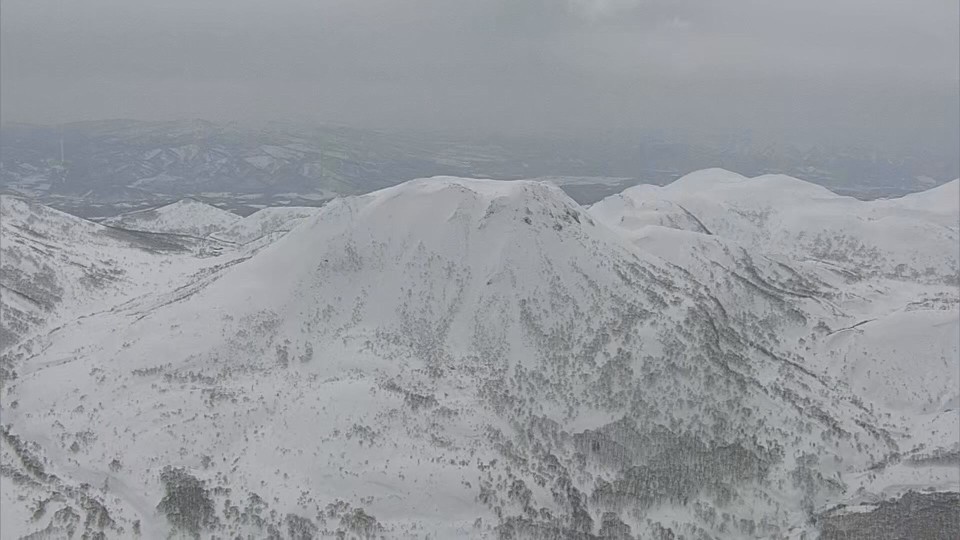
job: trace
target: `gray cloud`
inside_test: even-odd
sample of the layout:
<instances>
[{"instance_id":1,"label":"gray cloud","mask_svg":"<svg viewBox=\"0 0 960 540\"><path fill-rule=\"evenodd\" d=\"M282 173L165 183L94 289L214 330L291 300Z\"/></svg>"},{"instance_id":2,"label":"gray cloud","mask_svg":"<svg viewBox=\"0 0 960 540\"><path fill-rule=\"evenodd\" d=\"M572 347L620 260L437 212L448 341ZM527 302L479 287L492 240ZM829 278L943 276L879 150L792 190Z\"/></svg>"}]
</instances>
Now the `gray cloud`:
<instances>
[{"instance_id":1,"label":"gray cloud","mask_svg":"<svg viewBox=\"0 0 960 540\"><path fill-rule=\"evenodd\" d=\"M749 130L792 142L834 138L849 143L951 147L957 140L960 37L957 0L781 0L406 0L168 0L150 3L127 0L3 0L0 4L0 101L4 120L52 122L109 117L162 118L200 117L223 120L310 119L380 127L511 132L583 132L656 129L721 133Z\"/></svg>"}]
</instances>

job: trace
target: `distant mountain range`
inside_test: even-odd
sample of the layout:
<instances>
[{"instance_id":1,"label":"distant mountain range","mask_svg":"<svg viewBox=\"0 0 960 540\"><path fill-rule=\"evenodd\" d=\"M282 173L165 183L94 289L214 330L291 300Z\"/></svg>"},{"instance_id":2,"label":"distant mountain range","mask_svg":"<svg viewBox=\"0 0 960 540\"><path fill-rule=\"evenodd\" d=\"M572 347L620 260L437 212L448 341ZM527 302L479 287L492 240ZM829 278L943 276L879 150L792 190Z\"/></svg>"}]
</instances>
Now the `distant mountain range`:
<instances>
[{"instance_id":1,"label":"distant mountain range","mask_svg":"<svg viewBox=\"0 0 960 540\"><path fill-rule=\"evenodd\" d=\"M85 215L104 215L126 209L194 196L246 213L263 206L293 205L310 206L337 196L365 193L411 179L439 175L509 179L551 177L579 202L589 203L638 183L665 184L688 172L718 165L748 175L783 173L829 187L836 192L866 198L900 195L934 186L960 176L960 157L885 155L873 150L850 148L799 148L769 144L741 136L708 145L638 136L582 137L459 137L364 130L333 126L274 123L256 127L201 121L152 122L119 120L75 123L58 126L7 124L0 127L0 189Z\"/></svg>"}]
</instances>

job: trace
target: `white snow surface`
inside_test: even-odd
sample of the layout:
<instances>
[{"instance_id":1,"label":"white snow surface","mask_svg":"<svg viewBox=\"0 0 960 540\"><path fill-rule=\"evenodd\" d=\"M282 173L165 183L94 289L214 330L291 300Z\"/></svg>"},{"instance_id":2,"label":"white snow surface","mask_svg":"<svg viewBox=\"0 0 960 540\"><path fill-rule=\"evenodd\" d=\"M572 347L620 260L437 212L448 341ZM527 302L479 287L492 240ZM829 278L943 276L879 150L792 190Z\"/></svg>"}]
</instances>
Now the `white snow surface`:
<instances>
[{"instance_id":1,"label":"white snow surface","mask_svg":"<svg viewBox=\"0 0 960 540\"><path fill-rule=\"evenodd\" d=\"M766 175L751 179L719 168L689 174L664 187L648 185L635 186L593 205L590 213L605 224L628 234L636 234L643 226L656 224L694 230L698 227L682 221L678 224L656 223L636 210L667 205L675 206L679 212L654 212L655 219L666 220L680 215L693 216L711 233L765 253L787 257L800 263L815 262L833 265L858 274L919 278L927 281L956 280L960 266L958 209L957 180L926 192L892 200L864 201L834 194L825 188L784 175Z\"/></svg>"},{"instance_id":2,"label":"white snow surface","mask_svg":"<svg viewBox=\"0 0 960 540\"><path fill-rule=\"evenodd\" d=\"M320 209L315 207L270 207L261 209L246 217L234 223L226 229L212 234L212 238L239 244L246 244L274 234L289 232L307 218L316 215Z\"/></svg>"},{"instance_id":3,"label":"white snow surface","mask_svg":"<svg viewBox=\"0 0 960 540\"><path fill-rule=\"evenodd\" d=\"M123 271L149 277L148 267L169 268L162 274L100 306L36 328L11 346L3 362L3 481L0 485L0 537L102 532L109 538L166 538L169 534L298 538L313 535L404 538L573 538L625 527L642 539L663 531L720 538L791 537L811 528L811 516L841 503L857 504L918 489L960 491L958 471L940 458L958 452L957 223L956 182L900 199L863 203L786 176L748 178L717 169L691 174L666 187L634 187L585 209L547 182L435 178L416 180L360 197L337 199L320 209L266 209L228 224L212 237L235 244L204 258L194 249L160 253L102 243L99 226L7 198L3 208L56 242L44 257L71 257L83 265L109 250ZM181 226L200 228L209 221L207 211L181 214ZM18 261L9 267L30 279L35 263ZM58 284L81 278L57 273Z\"/></svg>"},{"instance_id":4,"label":"white snow surface","mask_svg":"<svg viewBox=\"0 0 960 540\"><path fill-rule=\"evenodd\" d=\"M194 199L184 199L177 202L157 208L137 211L123 214L100 221L104 225L136 231L187 235L200 238L226 230L242 220L240 216Z\"/></svg>"},{"instance_id":5,"label":"white snow surface","mask_svg":"<svg viewBox=\"0 0 960 540\"><path fill-rule=\"evenodd\" d=\"M139 234L108 227L15 197L0 195L0 308L3 316L0 322L0 350L7 349L18 341L45 328L103 311L136 297L155 295L160 291L171 291L194 281L200 272L246 255L238 252L219 257L194 257L185 254L207 254L206 243L180 239L160 234Z\"/></svg>"}]
</instances>

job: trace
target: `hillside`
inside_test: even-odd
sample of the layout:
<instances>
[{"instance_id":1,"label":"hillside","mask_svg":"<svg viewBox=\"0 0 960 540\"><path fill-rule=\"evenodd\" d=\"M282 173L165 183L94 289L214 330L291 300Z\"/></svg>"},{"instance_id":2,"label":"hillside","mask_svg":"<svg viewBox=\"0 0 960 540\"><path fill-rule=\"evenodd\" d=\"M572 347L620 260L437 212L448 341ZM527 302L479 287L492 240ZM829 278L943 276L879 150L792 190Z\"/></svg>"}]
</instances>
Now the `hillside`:
<instances>
[{"instance_id":1,"label":"hillside","mask_svg":"<svg viewBox=\"0 0 960 540\"><path fill-rule=\"evenodd\" d=\"M630 188L593 206L591 212L598 219L620 230L629 230L655 223L649 218L639 219L636 209L653 205L671 205L679 211L653 213L674 220L682 219L677 228L705 232L736 241L749 248L806 264L831 265L842 271L860 275L901 277L928 282L957 283L960 267L957 197L950 197L950 190L956 191L956 180L933 191L890 200L864 201L837 195L822 187L781 175L769 175L750 179L718 168L690 174L664 187L644 185ZM936 199L936 205L925 205L923 198Z\"/></svg>"},{"instance_id":2,"label":"hillside","mask_svg":"<svg viewBox=\"0 0 960 540\"><path fill-rule=\"evenodd\" d=\"M121 214L101 221L102 225L133 231L176 234L201 238L224 231L242 220L240 216L193 199L185 199L160 207Z\"/></svg>"},{"instance_id":3,"label":"hillside","mask_svg":"<svg viewBox=\"0 0 960 540\"><path fill-rule=\"evenodd\" d=\"M259 210L248 216L233 223L230 227L212 234L212 238L239 244L247 244L269 236L288 232L305 220L317 214L320 209L311 207L273 207Z\"/></svg>"},{"instance_id":4,"label":"hillside","mask_svg":"<svg viewBox=\"0 0 960 540\"><path fill-rule=\"evenodd\" d=\"M957 491L959 479L949 467L917 467L917 463L937 463L935 456L956 455L960 448L957 418L960 346L960 298L956 278L960 200L956 197L957 181L903 198L866 202L838 196L811 184L784 177L747 178L719 169L693 174L663 188L644 186L633 188L591 206L590 214L622 235L643 252L664 257L716 288L718 296L733 297L748 315L765 312L752 304L743 305L743 287L766 290L774 303L786 298L803 306L799 314L807 320L803 336L778 331L782 344L793 348L808 369L855 395L857 400L885 418L901 450L866 473L854 476L853 501L872 501L932 486ZM792 310L780 308L771 312L782 315Z\"/></svg>"},{"instance_id":5,"label":"hillside","mask_svg":"<svg viewBox=\"0 0 960 540\"><path fill-rule=\"evenodd\" d=\"M18 344L4 394L3 475L0 536L104 532L107 537L187 535L300 538L324 535L455 538L792 538L845 524L837 505L859 505L880 515L891 510L877 501L931 488L937 495L960 491L956 469L957 341L947 338L957 322L956 258L942 248L957 232L886 200L887 218L870 220L873 207L786 177L750 179L712 169L661 188L633 188L586 210L550 183L437 177L412 181L362 196L337 199L292 226L274 227L266 246L229 248L217 259L183 258L220 263L176 290L161 288L106 311L68 322L29 356ZM809 238L818 236L867 247L846 260ZM926 233L909 246L883 238L897 226ZM239 239L274 222L269 212L234 231ZM923 374L902 363L905 356L923 361Z\"/></svg>"},{"instance_id":6,"label":"hillside","mask_svg":"<svg viewBox=\"0 0 960 540\"><path fill-rule=\"evenodd\" d=\"M239 252L209 258L207 243L176 235L145 233L104 226L16 197L0 196L0 327L0 350L6 350L30 336L71 321L110 309L138 297L173 291L196 280L205 271L247 255Z\"/></svg>"}]
</instances>

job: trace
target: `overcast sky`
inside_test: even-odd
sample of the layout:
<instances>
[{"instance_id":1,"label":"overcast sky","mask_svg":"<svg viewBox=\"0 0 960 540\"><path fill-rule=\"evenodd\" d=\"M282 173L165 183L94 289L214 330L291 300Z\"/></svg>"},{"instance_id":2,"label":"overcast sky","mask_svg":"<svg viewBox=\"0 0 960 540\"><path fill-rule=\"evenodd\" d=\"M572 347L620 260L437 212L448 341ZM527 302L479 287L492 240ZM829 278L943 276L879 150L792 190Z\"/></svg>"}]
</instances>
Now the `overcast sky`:
<instances>
[{"instance_id":1,"label":"overcast sky","mask_svg":"<svg viewBox=\"0 0 960 540\"><path fill-rule=\"evenodd\" d=\"M786 140L832 139L870 144L918 144L951 148L959 144L960 0L153 0L0 0L0 102L3 121L58 122L106 118L246 120L307 119L383 128L439 129L452 131L596 133L661 129L720 133L744 131Z\"/></svg>"}]
</instances>

